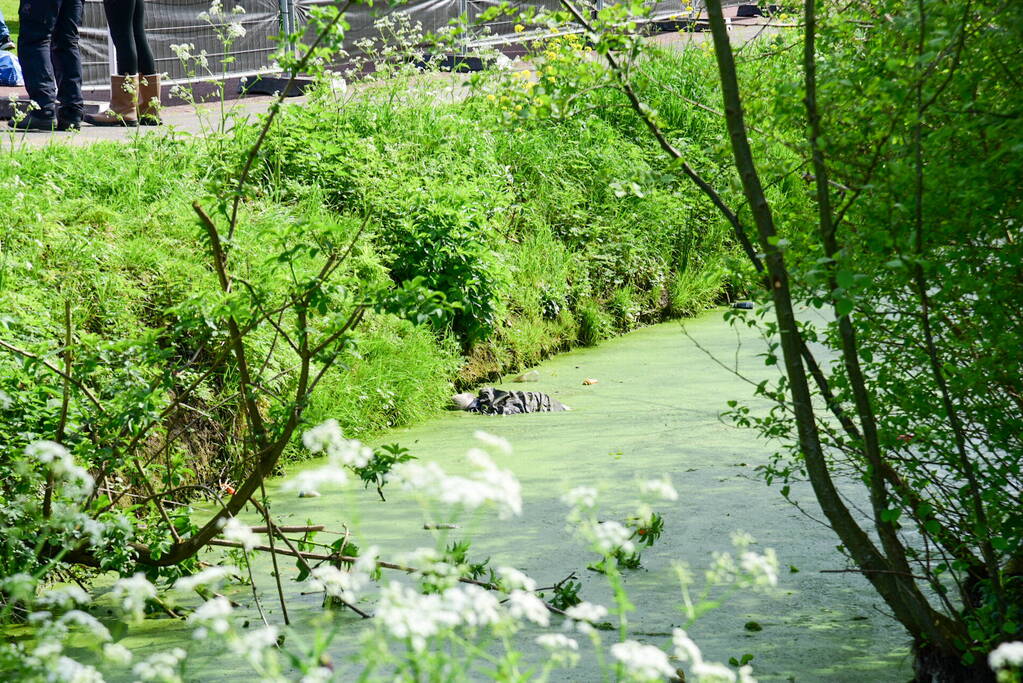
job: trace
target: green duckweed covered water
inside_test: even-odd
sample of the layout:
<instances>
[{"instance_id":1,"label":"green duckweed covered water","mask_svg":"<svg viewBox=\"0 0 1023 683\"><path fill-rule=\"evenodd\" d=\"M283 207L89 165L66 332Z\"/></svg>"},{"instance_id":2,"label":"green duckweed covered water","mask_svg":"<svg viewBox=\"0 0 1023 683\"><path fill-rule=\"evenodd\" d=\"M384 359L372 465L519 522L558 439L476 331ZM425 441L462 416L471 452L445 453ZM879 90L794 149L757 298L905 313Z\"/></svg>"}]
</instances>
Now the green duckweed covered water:
<instances>
[{"instance_id":1,"label":"green duckweed covered water","mask_svg":"<svg viewBox=\"0 0 1023 683\"><path fill-rule=\"evenodd\" d=\"M540 382L505 386L548 392L574 409L569 413L497 417L454 413L419 426L386 433L379 443L401 443L421 459L433 459L452 472L469 471L464 452L476 443L472 433L481 428L510 440L516 452L494 458L517 475L523 487L524 515L502 522L490 511L450 535L449 541L466 537L473 541L470 558L491 558L492 566L513 565L547 586L574 571L580 576L584 600L612 604L603 577L584 568L595 558L565 531L565 507L558 499L569 488L587 484L600 489L602 519L623 519L636 499L636 480L670 475L681 498L662 507L666 530L660 541L643 555L643 569L627 572L626 585L637 610L629 616L634 638L668 648L671 628L682 623L674 561L683 559L701 577L715 550L730 550L729 533L741 529L753 535L761 548L774 547L783 566L775 593L737 595L688 630L711 661L752 653L755 676L766 681L904 681L910 678L907 640L865 580L854 574L822 574L819 570L843 568L833 533L801 514L755 477L753 469L771 454L770 445L718 418L728 399L749 397L752 388L711 360L693 341L756 380L769 376L756 354L762 349L754 337L740 340L717 312L684 323L689 339L678 322L645 328L595 348L571 351L539 366ZM281 492L277 481L271 493L274 514L282 524L312 521L336 529L347 523L361 546L379 545L385 560L420 546L434 546L433 532L424 530L422 509L408 494L385 488L386 503L358 487L305 500ZM192 641L190 629L180 620L153 619L124 642L141 653L188 645L196 655L188 673L196 681L251 679L244 664L206 644ZM288 642L296 644L322 614L320 595L302 595L300 585L285 581L289 610L297 631ZM332 616L344 624L331 653L337 665L358 646L359 618L346 611ZM257 564L257 583L271 622L281 623L268 561L264 555ZM600 681L596 664L585 656L577 669L555 675L554 680ZM258 622L249 587L233 587L229 594L240 602L254 627ZM816 512L808 487L793 487L793 496ZM522 633L523 649L532 653L532 633ZM282 575L294 576L294 562L283 560ZM752 620L763 627L756 633L743 627ZM584 387L584 377L600 381ZM372 612L372 598L361 605Z\"/></svg>"}]
</instances>

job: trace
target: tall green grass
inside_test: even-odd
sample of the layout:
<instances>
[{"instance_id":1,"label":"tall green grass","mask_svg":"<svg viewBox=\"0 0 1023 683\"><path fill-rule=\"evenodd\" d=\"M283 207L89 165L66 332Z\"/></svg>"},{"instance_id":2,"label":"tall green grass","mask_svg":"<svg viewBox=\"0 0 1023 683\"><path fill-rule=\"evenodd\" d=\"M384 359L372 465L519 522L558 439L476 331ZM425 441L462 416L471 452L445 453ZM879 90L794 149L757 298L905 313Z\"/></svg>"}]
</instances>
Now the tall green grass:
<instances>
[{"instance_id":1,"label":"tall green grass","mask_svg":"<svg viewBox=\"0 0 1023 683\"><path fill-rule=\"evenodd\" d=\"M350 276L382 287L418 276L462 305L459 315L438 326L421 327L384 313L370 314L360 331L358 345L320 385L306 416L311 423L334 416L350 434L364 436L429 417L444 406L453 386L465 387L526 366L573 344L593 344L644 323L697 312L715 300L731 276L725 265L732 251L727 231L712 209L691 186L668 177L661 156L619 107L561 123L534 121L511 126L484 100L471 97L460 104L437 104L431 96L369 97L343 106L324 92L305 105L287 108L259 156L251 198L245 202L233 252L240 271L258 274L285 226L314 220L351 233L366 215L370 224L349 266ZM142 136L127 143L14 150L0 157L0 202L8 219L0 230L0 303L7 335L32 348L52 349L62 330L63 301L72 300L76 329L110 341L173 323L175 303L217 291L190 202L209 193L220 169L231 168L253 136L250 129L238 129L233 138L211 142L167 136ZM701 150L712 146L717 130L681 109L668 113L675 134ZM678 88L702 88L674 62L651 74L678 79ZM643 192L625 195L617 189L635 183ZM271 345L269 329L252 343ZM11 360L0 359L1 374Z\"/></svg>"}]
</instances>

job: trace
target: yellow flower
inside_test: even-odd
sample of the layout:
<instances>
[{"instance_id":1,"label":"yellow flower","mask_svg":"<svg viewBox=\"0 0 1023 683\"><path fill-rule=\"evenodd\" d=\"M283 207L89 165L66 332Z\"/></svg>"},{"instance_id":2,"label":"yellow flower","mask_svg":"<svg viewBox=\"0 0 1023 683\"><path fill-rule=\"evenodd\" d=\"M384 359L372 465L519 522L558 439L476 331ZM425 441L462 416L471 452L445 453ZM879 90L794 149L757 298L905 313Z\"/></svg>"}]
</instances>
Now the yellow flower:
<instances>
[{"instance_id":1,"label":"yellow flower","mask_svg":"<svg viewBox=\"0 0 1023 683\"><path fill-rule=\"evenodd\" d=\"M496 99L495 95L491 94L488 94L490 95L487 95L487 99L492 102L495 101L496 101Z\"/></svg>"},{"instance_id":2,"label":"yellow flower","mask_svg":"<svg viewBox=\"0 0 1023 683\"><path fill-rule=\"evenodd\" d=\"M514 31L517 33L522 33L525 29L525 27L521 24L516 24L514 27Z\"/></svg>"}]
</instances>

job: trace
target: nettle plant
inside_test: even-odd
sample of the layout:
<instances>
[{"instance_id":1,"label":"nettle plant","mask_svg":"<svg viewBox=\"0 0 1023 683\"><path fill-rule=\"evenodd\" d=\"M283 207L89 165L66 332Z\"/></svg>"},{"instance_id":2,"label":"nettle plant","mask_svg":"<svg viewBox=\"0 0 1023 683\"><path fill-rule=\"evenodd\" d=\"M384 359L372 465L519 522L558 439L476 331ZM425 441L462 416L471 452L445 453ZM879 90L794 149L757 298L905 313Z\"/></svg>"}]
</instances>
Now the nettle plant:
<instances>
[{"instance_id":1,"label":"nettle plant","mask_svg":"<svg viewBox=\"0 0 1023 683\"><path fill-rule=\"evenodd\" d=\"M88 612L93 597L77 585L44 583L41 572L5 574L0 580L5 598L2 617L18 610L33 627L33 637L0 645L0 670L19 672L20 680L103 681L99 667L120 676L125 668L141 681L182 681L192 646L174 648L139 659L120 641L154 609L186 620L197 642L216 643L263 680L471 680L548 680L555 671L576 665L582 656L593 656L604 677L624 681L662 680L684 665L694 681L753 681L748 655L733 668L705 660L696 644L679 627L673 631L668 651L630 638L628 614L633 611L616 557L632 551L630 535L619 523L600 521L597 491L584 486L566 493L568 532L600 556L615 602L609 607L580 600L576 590L565 591L566 580L545 588L516 568L468 561L468 541L451 542L450 531L490 509L503 519L522 515L520 482L494 460L512 454L505 440L479 431L480 446L467 454L473 470L465 475L452 475L433 462L408 461L395 466L388 481L421 501L426 527L434 530L435 545L414 550L395 561L385 561L375 546L359 552L350 537L331 555L302 550L304 540L290 538L285 526L273 527L283 545L274 550L262 544L256 530L232 516L221 528L219 545L235 548L238 565L211 565L177 579L162 591L140 573L118 580L103 601L114 608L118 618L102 623ZM342 631L327 618L310 637L268 621L253 583L253 605L263 625L248 629L253 614L219 592L227 581L254 580L249 561L257 551L296 557L305 570L296 577L308 591L326 595L325 607L346 607L366 617L358 652L340 662L332 660L329 650ZM777 584L777 560L772 552L757 553L746 534L735 535L736 554L715 553L699 596L693 599L694 578L688 566L676 564L687 627L735 590L766 590ZM373 456L373 450L343 436L335 423L326 423L304 434L303 443L326 460L286 481L281 492L304 495L346 487ZM27 459L38 465L25 475L39 488L49 481L60 504L48 522L73 526L96 483L60 444L39 441L28 448ZM637 517L650 516L654 506L678 497L667 478L638 484ZM563 608L542 598L545 589L575 596ZM92 530L99 542L121 541L112 525ZM85 633L92 655L67 649ZM532 656L522 650L524 636L533 640ZM25 505L25 513L42 519L42 512ZM383 579L384 571L406 580ZM372 616L360 608L372 603Z\"/></svg>"}]
</instances>

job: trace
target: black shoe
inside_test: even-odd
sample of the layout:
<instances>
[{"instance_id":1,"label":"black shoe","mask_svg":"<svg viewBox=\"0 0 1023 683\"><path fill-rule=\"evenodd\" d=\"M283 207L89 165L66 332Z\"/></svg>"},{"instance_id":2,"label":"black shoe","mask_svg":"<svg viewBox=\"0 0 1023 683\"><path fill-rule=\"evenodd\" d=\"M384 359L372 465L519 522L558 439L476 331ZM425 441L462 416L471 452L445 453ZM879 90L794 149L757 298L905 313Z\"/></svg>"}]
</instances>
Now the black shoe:
<instances>
[{"instance_id":1,"label":"black shoe","mask_svg":"<svg viewBox=\"0 0 1023 683\"><path fill-rule=\"evenodd\" d=\"M0 50L7 51L12 51L16 49L16 45L10 38L10 36L6 36L0 39Z\"/></svg>"},{"instance_id":2,"label":"black shoe","mask_svg":"<svg viewBox=\"0 0 1023 683\"><path fill-rule=\"evenodd\" d=\"M51 132L57 129L57 121L55 118L42 116L34 112L30 112L25 117L18 121L12 119L9 123L10 127L20 131L44 131Z\"/></svg>"},{"instance_id":3,"label":"black shoe","mask_svg":"<svg viewBox=\"0 0 1023 683\"><path fill-rule=\"evenodd\" d=\"M73 130L77 131L81 129L82 117L77 117L63 118L59 117L57 118L55 130L60 131L66 131Z\"/></svg>"},{"instance_id":4,"label":"black shoe","mask_svg":"<svg viewBox=\"0 0 1023 683\"><path fill-rule=\"evenodd\" d=\"M57 120L56 131L80 130L83 119L83 112L81 108L72 106L57 108Z\"/></svg>"}]
</instances>

